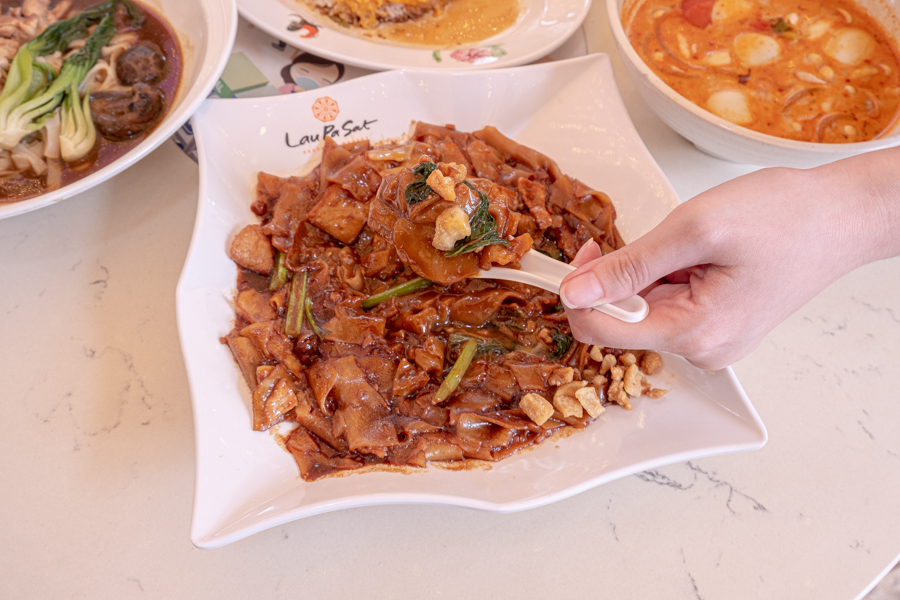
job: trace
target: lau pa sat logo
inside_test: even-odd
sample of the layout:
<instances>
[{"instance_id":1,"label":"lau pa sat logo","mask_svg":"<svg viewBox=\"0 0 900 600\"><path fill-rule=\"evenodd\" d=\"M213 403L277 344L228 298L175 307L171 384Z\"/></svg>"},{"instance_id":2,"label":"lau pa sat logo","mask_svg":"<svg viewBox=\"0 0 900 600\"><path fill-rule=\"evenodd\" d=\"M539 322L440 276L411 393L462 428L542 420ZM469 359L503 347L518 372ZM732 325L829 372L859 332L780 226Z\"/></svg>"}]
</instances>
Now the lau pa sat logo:
<instances>
[{"instance_id":1,"label":"lau pa sat logo","mask_svg":"<svg viewBox=\"0 0 900 600\"><path fill-rule=\"evenodd\" d=\"M329 137L335 138L348 137L355 133L369 129L369 126L377 122L377 119L363 121L358 123L351 119L345 121L339 125L330 123L337 119L340 113L339 105L334 99L326 96L317 99L312 106L312 113L315 118L326 124L323 128L321 133L308 133L302 134L292 143L290 132L285 132L285 142L287 146L292 148L299 147L309 144L315 144Z\"/></svg>"}]
</instances>

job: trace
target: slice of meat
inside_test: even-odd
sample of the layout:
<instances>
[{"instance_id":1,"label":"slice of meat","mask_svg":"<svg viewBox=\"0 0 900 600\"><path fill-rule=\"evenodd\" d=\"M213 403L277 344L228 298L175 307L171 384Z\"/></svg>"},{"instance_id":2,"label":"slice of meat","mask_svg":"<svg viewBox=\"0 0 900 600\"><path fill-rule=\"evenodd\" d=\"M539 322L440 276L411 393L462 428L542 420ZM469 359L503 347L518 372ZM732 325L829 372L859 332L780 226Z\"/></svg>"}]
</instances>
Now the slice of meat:
<instances>
[{"instance_id":1,"label":"slice of meat","mask_svg":"<svg viewBox=\"0 0 900 600\"><path fill-rule=\"evenodd\" d=\"M133 86L133 91L104 91L92 93L90 103L92 118L100 134L107 139L114 141L122 141L150 130L164 112L166 101L163 92L157 88L143 83L138 83Z\"/></svg>"},{"instance_id":2,"label":"slice of meat","mask_svg":"<svg viewBox=\"0 0 900 600\"><path fill-rule=\"evenodd\" d=\"M274 251L268 237L264 234L260 225L248 225L239 232L232 243L229 254L233 261L240 266L264 275L271 274L274 264Z\"/></svg>"},{"instance_id":3,"label":"slice of meat","mask_svg":"<svg viewBox=\"0 0 900 600\"><path fill-rule=\"evenodd\" d=\"M127 86L131 86L137 83L156 84L165 78L166 57L158 45L149 41L143 41L134 45L123 53L117 60L116 73L120 81Z\"/></svg>"},{"instance_id":4,"label":"slice of meat","mask_svg":"<svg viewBox=\"0 0 900 600\"><path fill-rule=\"evenodd\" d=\"M252 288L242 291L237 297L235 301L235 307L237 315L249 323L274 320L276 316L276 312L271 303L272 293L262 293Z\"/></svg>"},{"instance_id":5,"label":"slice of meat","mask_svg":"<svg viewBox=\"0 0 900 600\"><path fill-rule=\"evenodd\" d=\"M366 223L369 212L367 205L356 200L345 190L337 185L331 185L325 191L317 203L310 211L308 215L308 221L320 229L346 244L352 243L356 238Z\"/></svg>"}]
</instances>

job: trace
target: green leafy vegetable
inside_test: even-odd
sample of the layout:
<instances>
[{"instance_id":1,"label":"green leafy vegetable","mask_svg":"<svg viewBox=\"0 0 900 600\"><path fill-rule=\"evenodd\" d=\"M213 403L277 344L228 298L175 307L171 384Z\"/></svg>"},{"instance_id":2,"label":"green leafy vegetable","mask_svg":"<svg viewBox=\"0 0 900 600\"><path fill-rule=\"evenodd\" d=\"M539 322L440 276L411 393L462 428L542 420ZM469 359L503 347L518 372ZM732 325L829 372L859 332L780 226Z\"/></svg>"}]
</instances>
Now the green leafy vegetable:
<instances>
[{"instance_id":1,"label":"green leafy vegetable","mask_svg":"<svg viewBox=\"0 0 900 600\"><path fill-rule=\"evenodd\" d=\"M453 249L445 253L445 257L451 257L471 252L491 244L497 244L509 246L509 242L500 237L496 222L489 212L489 203L487 195L477 189L466 180L464 184L477 193L481 201L479 206L470 218L469 223L472 233L467 237L457 242Z\"/></svg>"},{"instance_id":2,"label":"green leafy vegetable","mask_svg":"<svg viewBox=\"0 0 900 600\"><path fill-rule=\"evenodd\" d=\"M770 20L771 29L773 33L777 34L789 39L801 39L802 36L797 33L789 23L782 18Z\"/></svg>"},{"instance_id":3,"label":"green leafy vegetable","mask_svg":"<svg viewBox=\"0 0 900 600\"><path fill-rule=\"evenodd\" d=\"M457 388L475 356L478 344L475 339L470 339L464 346L460 354L447 376L442 383L435 395L433 399L433 404L440 404L449 398Z\"/></svg>"},{"instance_id":4,"label":"green leafy vegetable","mask_svg":"<svg viewBox=\"0 0 900 600\"><path fill-rule=\"evenodd\" d=\"M574 341L573 336L564 334L554 330L551 334L555 346L552 351L552 356L556 359L558 359L565 355Z\"/></svg>"},{"instance_id":5,"label":"green leafy vegetable","mask_svg":"<svg viewBox=\"0 0 900 600\"><path fill-rule=\"evenodd\" d=\"M87 115L88 127L80 120L85 118L85 110L77 89L87 73L100 57L102 49L117 33L111 17L107 16L99 24L84 46L64 61L59 74L50 84L33 94L12 92L5 100L0 97L0 147L11 150L26 136L40 129L44 122L62 101L67 93L71 98L63 111L63 124L60 142L65 160L76 160L84 156L93 146L93 127L88 108ZM34 65L21 65L21 83L27 82L30 89L33 81ZM18 52L31 56L24 46ZM19 53L13 60L19 65ZM83 148L90 141L90 146Z\"/></svg>"},{"instance_id":6,"label":"green leafy vegetable","mask_svg":"<svg viewBox=\"0 0 900 600\"><path fill-rule=\"evenodd\" d=\"M409 184L405 191L405 197L408 205L410 206L425 200L432 191L431 187L427 185L426 181L431 174L437 167L436 163L428 162L424 162L417 166L412 172L417 176L416 180Z\"/></svg>"},{"instance_id":7,"label":"green leafy vegetable","mask_svg":"<svg viewBox=\"0 0 900 600\"><path fill-rule=\"evenodd\" d=\"M406 282L402 283L370 296L361 302L361 306L364 310L368 310L393 297L406 295L415 292L433 285L431 281L425 279L420 277L417 277Z\"/></svg>"}]
</instances>

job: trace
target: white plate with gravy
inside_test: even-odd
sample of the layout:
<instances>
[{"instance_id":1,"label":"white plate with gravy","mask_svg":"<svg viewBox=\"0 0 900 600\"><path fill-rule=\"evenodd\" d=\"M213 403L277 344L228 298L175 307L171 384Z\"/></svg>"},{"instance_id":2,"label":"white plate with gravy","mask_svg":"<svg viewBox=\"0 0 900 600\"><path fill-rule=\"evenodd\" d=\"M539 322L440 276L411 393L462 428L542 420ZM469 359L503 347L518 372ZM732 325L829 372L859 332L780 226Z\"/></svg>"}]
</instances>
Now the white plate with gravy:
<instances>
[{"instance_id":1,"label":"white plate with gravy","mask_svg":"<svg viewBox=\"0 0 900 600\"><path fill-rule=\"evenodd\" d=\"M580 27L590 8L591 0L448 0L441 16L428 14L403 23L384 23L372 29L343 25L315 8L310 0L237 0L238 10L243 17L277 39L321 57L338 62L375 70L408 69L468 70L515 66L528 63L545 56L559 47Z\"/></svg>"}]
</instances>

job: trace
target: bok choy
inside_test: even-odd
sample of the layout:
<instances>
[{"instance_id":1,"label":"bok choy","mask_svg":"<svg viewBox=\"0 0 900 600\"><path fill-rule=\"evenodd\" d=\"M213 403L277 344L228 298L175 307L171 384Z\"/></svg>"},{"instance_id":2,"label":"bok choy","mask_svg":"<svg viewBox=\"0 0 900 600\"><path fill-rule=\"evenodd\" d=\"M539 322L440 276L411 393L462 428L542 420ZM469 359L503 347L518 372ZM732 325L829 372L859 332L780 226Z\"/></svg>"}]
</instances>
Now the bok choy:
<instances>
[{"instance_id":1,"label":"bok choy","mask_svg":"<svg viewBox=\"0 0 900 600\"><path fill-rule=\"evenodd\" d=\"M68 96L63 112L63 122L61 136L61 145L64 160L76 160L84 156L92 147L96 137L90 115L88 90L83 103L76 88L100 57L103 48L114 37L116 30L111 17L106 15L100 22L83 47L64 61L57 77L48 85L32 94L27 100L25 93L20 96L21 102L5 105L0 98L0 147L11 150L26 136L42 128L44 122L63 100L64 96ZM17 95L13 91L11 98Z\"/></svg>"}]
</instances>

